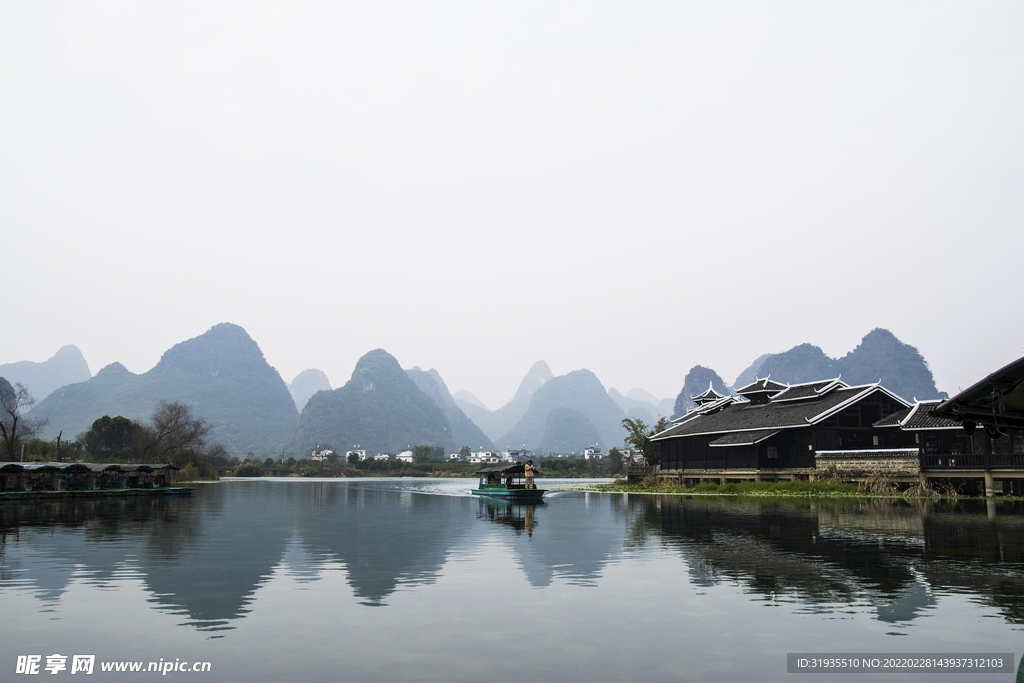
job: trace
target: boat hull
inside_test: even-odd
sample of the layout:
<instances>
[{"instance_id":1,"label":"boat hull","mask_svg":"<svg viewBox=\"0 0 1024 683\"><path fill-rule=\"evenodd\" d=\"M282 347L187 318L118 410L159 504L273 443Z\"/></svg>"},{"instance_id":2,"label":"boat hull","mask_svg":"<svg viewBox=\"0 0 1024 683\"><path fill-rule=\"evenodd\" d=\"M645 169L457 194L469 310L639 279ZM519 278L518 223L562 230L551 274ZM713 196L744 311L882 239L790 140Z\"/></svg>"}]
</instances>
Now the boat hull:
<instances>
[{"instance_id":1,"label":"boat hull","mask_svg":"<svg viewBox=\"0 0 1024 683\"><path fill-rule=\"evenodd\" d=\"M506 500L523 501L535 501L540 500L547 491L543 489L472 489L471 493L475 495Z\"/></svg>"}]
</instances>

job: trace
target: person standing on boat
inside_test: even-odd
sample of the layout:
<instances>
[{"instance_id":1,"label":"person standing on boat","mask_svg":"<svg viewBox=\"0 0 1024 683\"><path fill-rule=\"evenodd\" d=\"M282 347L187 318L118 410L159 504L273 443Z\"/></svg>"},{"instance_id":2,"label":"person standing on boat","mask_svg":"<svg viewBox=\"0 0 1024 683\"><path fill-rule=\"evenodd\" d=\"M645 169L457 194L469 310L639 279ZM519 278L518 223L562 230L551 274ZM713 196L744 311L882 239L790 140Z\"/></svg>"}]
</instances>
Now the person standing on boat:
<instances>
[{"instance_id":1,"label":"person standing on boat","mask_svg":"<svg viewBox=\"0 0 1024 683\"><path fill-rule=\"evenodd\" d=\"M524 467L525 479L525 488L530 489L536 489L534 482L535 469L531 460L527 461Z\"/></svg>"}]
</instances>

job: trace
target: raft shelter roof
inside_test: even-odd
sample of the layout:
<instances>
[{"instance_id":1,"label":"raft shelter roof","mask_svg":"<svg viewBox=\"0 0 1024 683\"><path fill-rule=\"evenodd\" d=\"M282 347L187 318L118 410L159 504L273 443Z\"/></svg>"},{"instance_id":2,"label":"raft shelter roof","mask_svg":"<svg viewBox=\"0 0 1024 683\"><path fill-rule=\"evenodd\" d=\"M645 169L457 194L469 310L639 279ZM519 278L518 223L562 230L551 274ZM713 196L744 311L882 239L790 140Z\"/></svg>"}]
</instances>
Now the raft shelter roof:
<instances>
[{"instance_id":1,"label":"raft shelter roof","mask_svg":"<svg viewBox=\"0 0 1024 683\"><path fill-rule=\"evenodd\" d=\"M87 464L91 472L98 473L109 471L114 471L119 472L123 471L121 465L114 463L109 464Z\"/></svg>"},{"instance_id":2,"label":"raft shelter roof","mask_svg":"<svg viewBox=\"0 0 1024 683\"><path fill-rule=\"evenodd\" d=\"M139 464L103 463L75 463L53 462L0 462L0 472L10 473L27 472L62 472L66 473L114 471L123 472L152 472L158 470L179 470L180 468L171 464Z\"/></svg>"}]
</instances>

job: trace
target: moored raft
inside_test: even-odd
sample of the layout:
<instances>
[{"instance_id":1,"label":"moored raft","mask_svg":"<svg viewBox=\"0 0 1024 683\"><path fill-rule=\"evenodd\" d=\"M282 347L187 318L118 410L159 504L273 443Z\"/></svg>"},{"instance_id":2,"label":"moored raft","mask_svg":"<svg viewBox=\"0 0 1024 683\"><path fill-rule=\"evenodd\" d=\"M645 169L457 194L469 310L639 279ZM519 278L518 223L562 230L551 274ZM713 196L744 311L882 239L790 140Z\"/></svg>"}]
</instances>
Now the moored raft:
<instances>
[{"instance_id":1,"label":"moored raft","mask_svg":"<svg viewBox=\"0 0 1024 683\"><path fill-rule=\"evenodd\" d=\"M0 462L0 501L62 498L121 497L144 495L171 496L186 496L191 494L192 488L171 486L172 472L181 468L170 464L78 463L50 462Z\"/></svg>"}]
</instances>

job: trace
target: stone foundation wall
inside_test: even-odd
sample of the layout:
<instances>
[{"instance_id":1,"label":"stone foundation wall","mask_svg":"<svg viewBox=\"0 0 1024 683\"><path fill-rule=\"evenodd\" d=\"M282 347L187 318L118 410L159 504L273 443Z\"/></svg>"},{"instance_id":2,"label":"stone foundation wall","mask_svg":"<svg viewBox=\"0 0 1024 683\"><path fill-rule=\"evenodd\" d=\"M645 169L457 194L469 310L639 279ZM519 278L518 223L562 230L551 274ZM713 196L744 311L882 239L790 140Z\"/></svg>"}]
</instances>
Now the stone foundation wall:
<instances>
[{"instance_id":1,"label":"stone foundation wall","mask_svg":"<svg viewBox=\"0 0 1024 683\"><path fill-rule=\"evenodd\" d=\"M815 457L817 470L832 468L841 474L856 475L882 474L891 476L902 475L916 475L920 473L920 464L917 448L909 449L889 449L834 451L817 451Z\"/></svg>"}]
</instances>

